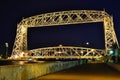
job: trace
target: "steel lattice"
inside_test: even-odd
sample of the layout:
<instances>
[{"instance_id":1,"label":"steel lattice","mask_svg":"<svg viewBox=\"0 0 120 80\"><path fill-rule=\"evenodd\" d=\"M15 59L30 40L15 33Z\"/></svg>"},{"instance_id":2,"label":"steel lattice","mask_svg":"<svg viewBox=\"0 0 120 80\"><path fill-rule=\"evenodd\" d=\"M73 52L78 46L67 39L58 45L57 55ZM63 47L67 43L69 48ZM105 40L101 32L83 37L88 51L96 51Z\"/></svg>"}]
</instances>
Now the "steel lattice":
<instances>
[{"instance_id":1,"label":"steel lattice","mask_svg":"<svg viewBox=\"0 0 120 80\"><path fill-rule=\"evenodd\" d=\"M66 57L65 55L67 55L67 57L71 57L75 58L79 57L80 58L85 58L94 57L95 59L95 54L97 59L97 56L102 56L104 51L104 54L107 54L107 50L111 49L115 43L117 48L118 47L119 47L118 43L114 29L113 21L112 16L108 15L105 11L87 10L73 10L71 11L67 11L55 12L49 13L38 15L23 19L17 26L17 32L13 48L12 55L12 56L17 55L19 58L21 54L21 52L26 52L27 55L25 56L30 56L31 53L35 54L34 55L34 57L49 58L62 57ZM75 24L92 23L94 22L103 22L104 26L104 30L105 44L105 50L94 49L79 47L69 47L65 46L61 47L54 47L42 48L31 50L28 51L27 46L27 29L31 27L38 27L51 26L62 25ZM61 49L61 54L57 54L59 56L56 56L56 52L57 50L55 49ZM74 53L74 55L69 55L70 51ZM83 50L84 55L81 53ZM44 55L39 55L41 54L46 54ZM40 53L40 52L44 52L45 53ZM92 52L90 51L95 50ZM62 54L64 53L64 55L63 56ZM89 55L91 54L92 56ZM49 55L50 54L52 55Z\"/></svg>"}]
</instances>

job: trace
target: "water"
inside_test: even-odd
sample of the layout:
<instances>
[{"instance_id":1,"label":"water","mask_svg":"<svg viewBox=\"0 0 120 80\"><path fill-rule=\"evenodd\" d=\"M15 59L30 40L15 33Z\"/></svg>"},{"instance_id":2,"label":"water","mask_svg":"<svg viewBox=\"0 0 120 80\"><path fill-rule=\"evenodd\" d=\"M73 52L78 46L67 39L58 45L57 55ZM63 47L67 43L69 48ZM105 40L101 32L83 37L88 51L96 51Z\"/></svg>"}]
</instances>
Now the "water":
<instances>
[{"instance_id":1,"label":"water","mask_svg":"<svg viewBox=\"0 0 120 80\"><path fill-rule=\"evenodd\" d=\"M5 66L10 65L19 65L28 64L41 63L43 61L39 62L41 61L37 62L34 62L25 60L0 60L0 66L3 66L7 65Z\"/></svg>"}]
</instances>

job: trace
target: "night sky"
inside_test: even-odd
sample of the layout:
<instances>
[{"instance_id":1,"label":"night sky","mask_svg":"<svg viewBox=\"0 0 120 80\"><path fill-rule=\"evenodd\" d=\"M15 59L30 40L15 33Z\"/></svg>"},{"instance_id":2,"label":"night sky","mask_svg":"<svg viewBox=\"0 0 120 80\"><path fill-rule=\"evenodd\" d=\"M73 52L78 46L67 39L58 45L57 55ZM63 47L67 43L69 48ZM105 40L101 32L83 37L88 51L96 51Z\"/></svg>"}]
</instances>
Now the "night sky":
<instances>
[{"instance_id":1,"label":"night sky","mask_svg":"<svg viewBox=\"0 0 120 80\"><path fill-rule=\"evenodd\" d=\"M17 25L22 19L22 18L26 18L32 16L44 13L60 11L73 10L104 10L111 15L113 15L115 29L119 43L120 41L120 17L120 4L119 0L76 0L0 0L0 43L0 54L5 54L5 42L8 42L9 44L9 54L11 54L12 49L14 41L16 35L16 31ZM64 45L79 46L88 47L99 48L104 49L104 42L103 23L92 23L88 24L84 24L70 25L65 25L53 27L31 28L28 29L28 49L32 49L42 47L53 46L57 46L60 44ZM89 45L84 44L87 42L91 42L90 43Z\"/></svg>"}]
</instances>

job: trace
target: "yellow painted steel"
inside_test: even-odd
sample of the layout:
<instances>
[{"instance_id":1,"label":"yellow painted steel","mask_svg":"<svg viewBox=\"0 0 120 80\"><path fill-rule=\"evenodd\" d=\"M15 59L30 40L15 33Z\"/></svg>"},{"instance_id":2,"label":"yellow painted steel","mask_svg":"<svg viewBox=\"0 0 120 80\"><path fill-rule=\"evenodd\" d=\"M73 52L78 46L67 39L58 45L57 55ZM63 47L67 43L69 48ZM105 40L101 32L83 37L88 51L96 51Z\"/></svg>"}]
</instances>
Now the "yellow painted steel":
<instances>
[{"instance_id":1,"label":"yellow painted steel","mask_svg":"<svg viewBox=\"0 0 120 80\"><path fill-rule=\"evenodd\" d=\"M92 10L73 10L69 11L64 11L48 13L38 15L30 17L24 19L17 25L17 29L16 36L13 48L12 55L11 55L12 57L17 56L17 58L21 58L21 53L25 52L24 57L31 56L31 55L35 57L48 58L61 58L59 57L67 58L71 57L72 58L89 58L93 57L95 58L100 57L107 54L107 50L111 49L114 46L119 47L118 43L114 29L113 20L112 16L111 16L104 11ZM44 48L41 48L30 50L27 49L27 29L33 27L38 27L53 26L58 27L55 25L62 25L75 24L92 23L94 22L103 22L104 26L103 25L104 29L105 47L105 49L104 50L88 48L79 47L67 46L60 46ZM59 50L61 51L58 51Z\"/></svg>"}]
</instances>

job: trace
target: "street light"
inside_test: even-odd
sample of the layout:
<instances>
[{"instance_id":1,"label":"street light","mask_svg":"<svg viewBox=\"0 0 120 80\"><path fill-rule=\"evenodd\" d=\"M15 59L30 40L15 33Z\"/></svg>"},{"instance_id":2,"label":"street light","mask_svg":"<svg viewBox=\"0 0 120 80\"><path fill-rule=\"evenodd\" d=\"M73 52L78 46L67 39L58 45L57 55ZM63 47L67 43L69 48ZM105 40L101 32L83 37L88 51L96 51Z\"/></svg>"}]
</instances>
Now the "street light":
<instances>
[{"instance_id":1,"label":"street light","mask_svg":"<svg viewBox=\"0 0 120 80\"><path fill-rule=\"evenodd\" d=\"M8 56L8 47L9 47L7 42L5 43L6 51L5 49L6 53L6 59Z\"/></svg>"}]
</instances>

